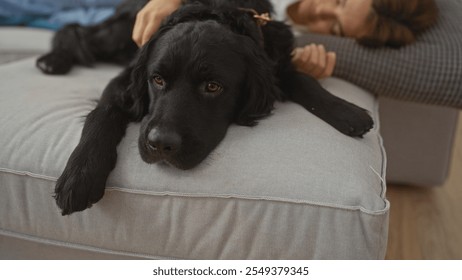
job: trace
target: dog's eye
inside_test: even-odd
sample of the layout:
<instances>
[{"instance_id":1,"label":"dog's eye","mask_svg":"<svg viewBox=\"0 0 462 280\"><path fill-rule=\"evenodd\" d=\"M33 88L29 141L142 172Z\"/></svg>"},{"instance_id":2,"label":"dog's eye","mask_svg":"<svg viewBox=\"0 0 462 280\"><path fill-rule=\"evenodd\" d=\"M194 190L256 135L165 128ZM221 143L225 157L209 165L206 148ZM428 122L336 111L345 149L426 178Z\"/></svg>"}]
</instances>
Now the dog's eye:
<instances>
[{"instance_id":1,"label":"dog's eye","mask_svg":"<svg viewBox=\"0 0 462 280\"><path fill-rule=\"evenodd\" d=\"M215 82L208 82L206 85L206 91L207 93L216 94L220 93L222 90L223 89L221 85Z\"/></svg>"},{"instance_id":2,"label":"dog's eye","mask_svg":"<svg viewBox=\"0 0 462 280\"><path fill-rule=\"evenodd\" d=\"M164 87L165 86L165 82L163 78L159 75L154 75L152 78L152 80L156 85L160 87Z\"/></svg>"}]
</instances>

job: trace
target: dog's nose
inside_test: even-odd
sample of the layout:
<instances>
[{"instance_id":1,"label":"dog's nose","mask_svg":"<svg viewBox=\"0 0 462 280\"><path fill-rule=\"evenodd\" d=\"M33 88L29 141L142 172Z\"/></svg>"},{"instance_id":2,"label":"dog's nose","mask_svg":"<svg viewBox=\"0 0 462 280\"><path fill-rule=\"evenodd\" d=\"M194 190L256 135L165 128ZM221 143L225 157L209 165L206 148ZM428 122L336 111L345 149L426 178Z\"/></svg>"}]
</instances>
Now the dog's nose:
<instances>
[{"instance_id":1,"label":"dog's nose","mask_svg":"<svg viewBox=\"0 0 462 280\"><path fill-rule=\"evenodd\" d=\"M156 152L166 155L169 155L179 150L181 143L181 137L177 133L169 131L162 131L158 129L154 128L148 133L147 139L147 143L150 150Z\"/></svg>"}]
</instances>

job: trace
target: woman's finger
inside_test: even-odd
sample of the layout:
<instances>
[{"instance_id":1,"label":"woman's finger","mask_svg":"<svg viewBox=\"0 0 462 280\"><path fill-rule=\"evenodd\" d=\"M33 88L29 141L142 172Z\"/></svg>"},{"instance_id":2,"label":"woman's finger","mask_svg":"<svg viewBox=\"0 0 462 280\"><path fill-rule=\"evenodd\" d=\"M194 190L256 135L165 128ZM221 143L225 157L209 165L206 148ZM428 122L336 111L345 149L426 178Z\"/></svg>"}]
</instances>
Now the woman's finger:
<instances>
[{"instance_id":1,"label":"woman's finger","mask_svg":"<svg viewBox=\"0 0 462 280\"><path fill-rule=\"evenodd\" d=\"M324 71L320 76L320 78L326 78L332 76L334 68L335 68L336 60L336 53L332 52L328 52L326 56L326 66Z\"/></svg>"},{"instance_id":2,"label":"woman's finger","mask_svg":"<svg viewBox=\"0 0 462 280\"><path fill-rule=\"evenodd\" d=\"M295 66L298 71L303 72L308 74L308 69L312 67L312 65L309 65L309 59L311 55L311 50L310 46L306 46L302 48L298 48L294 49L292 58L292 62Z\"/></svg>"},{"instance_id":3,"label":"woman's finger","mask_svg":"<svg viewBox=\"0 0 462 280\"><path fill-rule=\"evenodd\" d=\"M137 14L136 18L132 33L132 38L135 43L140 47L142 42L142 39L144 31L144 27L146 24L146 14L141 11Z\"/></svg>"},{"instance_id":4,"label":"woman's finger","mask_svg":"<svg viewBox=\"0 0 462 280\"><path fill-rule=\"evenodd\" d=\"M149 22L144 28L141 40L141 46L148 42L149 40L152 36L158 29L160 26L161 22L158 17L155 18L149 21Z\"/></svg>"},{"instance_id":5,"label":"woman's finger","mask_svg":"<svg viewBox=\"0 0 462 280\"><path fill-rule=\"evenodd\" d=\"M315 69L318 62L319 56L317 47L313 44L309 44L311 45L306 46L304 50L307 54L304 60L304 70L308 73L310 73Z\"/></svg>"},{"instance_id":6,"label":"woman's finger","mask_svg":"<svg viewBox=\"0 0 462 280\"><path fill-rule=\"evenodd\" d=\"M318 50L318 56L319 54L318 64L318 68L324 70L326 66L326 51L324 46L323 45L319 45L317 46Z\"/></svg>"},{"instance_id":7,"label":"woman's finger","mask_svg":"<svg viewBox=\"0 0 462 280\"><path fill-rule=\"evenodd\" d=\"M298 64L301 59L301 56L303 52L303 49L301 48L296 48L292 51L291 55L292 57L291 59L292 63L297 64Z\"/></svg>"},{"instance_id":8,"label":"woman's finger","mask_svg":"<svg viewBox=\"0 0 462 280\"><path fill-rule=\"evenodd\" d=\"M309 75L318 79L328 77L332 75L336 62L336 54L333 52L327 52L323 45L316 45L312 44L306 46L302 48L296 48L292 53L292 61L298 71Z\"/></svg>"},{"instance_id":9,"label":"woman's finger","mask_svg":"<svg viewBox=\"0 0 462 280\"><path fill-rule=\"evenodd\" d=\"M317 78L319 78L321 74L325 71L327 57L326 59L326 53L325 49L323 45L317 45L316 48L316 53L317 57L315 61L314 59L313 62L314 66L311 72L311 75Z\"/></svg>"}]
</instances>

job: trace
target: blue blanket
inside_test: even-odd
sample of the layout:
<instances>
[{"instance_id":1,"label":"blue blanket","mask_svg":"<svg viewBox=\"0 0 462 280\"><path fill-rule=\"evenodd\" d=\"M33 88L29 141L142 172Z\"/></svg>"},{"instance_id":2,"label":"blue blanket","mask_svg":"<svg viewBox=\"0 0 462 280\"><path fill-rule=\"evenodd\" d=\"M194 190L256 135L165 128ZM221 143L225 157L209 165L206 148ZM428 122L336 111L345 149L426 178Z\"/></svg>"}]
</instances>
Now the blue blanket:
<instances>
[{"instance_id":1,"label":"blue blanket","mask_svg":"<svg viewBox=\"0 0 462 280\"><path fill-rule=\"evenodd\" d=\"M90 25L98 23L110 17L115 12L115 6L121 2L121 0L0 0L0 25L24 25L34 27L44 28L56 30L67 24L74 23L78 23L82 25Z\"/></svg>"}]
</instances>

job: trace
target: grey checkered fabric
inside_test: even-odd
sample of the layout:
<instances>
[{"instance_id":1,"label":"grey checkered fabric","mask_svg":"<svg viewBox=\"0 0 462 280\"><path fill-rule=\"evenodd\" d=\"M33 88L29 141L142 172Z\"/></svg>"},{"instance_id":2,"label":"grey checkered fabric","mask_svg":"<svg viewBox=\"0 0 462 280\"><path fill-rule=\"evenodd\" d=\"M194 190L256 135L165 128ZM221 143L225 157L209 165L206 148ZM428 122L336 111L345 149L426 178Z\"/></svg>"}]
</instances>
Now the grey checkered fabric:
<instances>
[{"instance_id":1,"label":"grey checkered fabric","mask_svg":"<svg viewBox=\"0 0 462 280\"><path fill-rule=\"evenodd\" d=\"M337 64L333 75L349 81L375 94L408 101L462 108L462 0L439 0L440 18L437 24L419 37L417 43L398 49L385 48L377 49L371 49L358 45L354 40L350 39L314 34L306 34L298 39L297 45L301 46L311 43L325 44L327 50L337 52Z\"/></svg>"}]
</instances>

